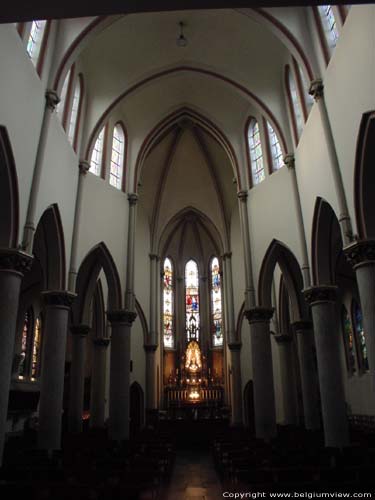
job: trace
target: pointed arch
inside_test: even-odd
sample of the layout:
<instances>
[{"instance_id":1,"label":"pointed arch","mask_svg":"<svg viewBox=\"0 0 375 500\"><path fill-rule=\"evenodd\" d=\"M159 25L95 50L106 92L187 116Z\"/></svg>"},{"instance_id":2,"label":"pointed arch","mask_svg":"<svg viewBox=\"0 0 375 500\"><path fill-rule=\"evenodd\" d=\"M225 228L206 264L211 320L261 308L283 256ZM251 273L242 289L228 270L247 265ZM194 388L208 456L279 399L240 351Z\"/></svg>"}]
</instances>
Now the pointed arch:
<instances>
[{"instance_id":1,"label":"pointed arch","mask_svg":"<svg viewBox=\"0 0 375 500\"><path fill-rule=\"evenodd\" d=\"M77 275L76 288L77 297L73 304L73 312L74 324L89 324L90 304L94 293L99 274L103 269L108 285L108 310L117 310L121 308L121 285L119 275L114 261L105 243L101 242L91 249L82 262Z\"/></svg>"},{"instance_id":2,"label":"pointed arch","mask_svg":"<svg viewBox=\"0 0 375 500\"><path fill-rule=\"evenodd\" d=\"M335 271L337 258L342 249L342 239L338 220L336 215L330 204L320 197L317 197L314 211L312 229L312 249L311 247L313 281L315 285L330 285L335 283Z\"/></svg>"},{"instance_id":3,"label":"pointed arch","mask_svg":"<svg viewBox=\"0 0 375 500\"><path fill-rule=\"evenodd\" d=\"M366 239L375 238L375 215L374 194L373 187L375 184L375 110L363 114L362 117L357 140L354 174L354 191L355 209L357 228L360 239Z\"/></svg>"},{"instance_id":4,"label":"pointed arch","mask_svg":"<svg viewBox=\"0 0 375 500\"><path fill-rule=\"evenodd\" d=\"M150 344L152 342L147 340L149 340L149 330L147 320L145 314L141 305L137 299L135 301L135 309L137 314L137 318L140 320L142 328L144 343L144 345Z\"/></svg>"},{"instance_id":5,"label":"pointed arch","mask_svg":"<svg viewBox=\"0 0 375 500\"><path fill-rule=\"evenodd\" d=\"M36 260L41 266L43 274L43 282L44 290L65 290L66 267L65 248L64 233L59 209L57 204L53 204L46 209L42 215L37 226L33 246L33 254Z\"/></svg>"},{"instance_id":6,"label":"pointed arch","mask_svg":"<svg viewBox=\"0 0 375 500\"><path fill-rule=\"evenodd\" d=\"M17 246L18 241L19 219L19 198L17 172L11 144L7 130L5 126L0 125L0 211L1 215L0 222L0 247L13 248Z\"/></svg>"},{"instance_id":7,"label":"pointed arch","mask_svg":"<svg viewBox=\"0 0 375 500\"><path fill-rule=\"evenodd\" d=\"M276 264L278 264L282 272L291 302L293 321L304 320L307 316L307 311L306 304L302 296L303 280L301 270L298 262L295 256L287 246L278 240L274 239L269 246L264 257L261 267L258 285L258 294L260 306L270 308L272 307L272 286L273 276Z\"/></svg>"},{"instance_id":8,"label":"pointed arch","mask_svg":"<svg viewBox=\"0 0 375 500\"><path fill-rule=\"evenodd\" d=\"M93 309L92 328L96 338L104 338L106 335L106 328L105 307L105 303L104 299L102 282L99 278L97 281L93 298Z\"/></svg>"}]
</instances>

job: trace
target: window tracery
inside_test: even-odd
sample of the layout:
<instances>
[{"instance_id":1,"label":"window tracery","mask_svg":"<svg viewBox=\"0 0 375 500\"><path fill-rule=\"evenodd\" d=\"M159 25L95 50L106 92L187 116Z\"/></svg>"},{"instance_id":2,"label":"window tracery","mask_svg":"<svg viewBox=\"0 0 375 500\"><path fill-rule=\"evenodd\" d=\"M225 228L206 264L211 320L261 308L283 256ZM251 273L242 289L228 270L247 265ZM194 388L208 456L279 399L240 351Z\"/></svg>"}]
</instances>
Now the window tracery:
<instances>
[{"instance_id":1,"label":"window tracery","mask_svg":"<svg viewBox=\"0 0 375 500\"><path fill-rule=\"evenodd\" d=\"M339 33L337 27L337 23L333 12L332 5L319 5L318 8L319 13L328 46L332 49L336 46L339 37Z\"/></svg>"},{"instance_id":2,"label":"window tracery","mask_svg":"<svg viewBox=\"0 0 375 500\"><path fill-rule=\"evenodd\" d=\"M164 259L163 274L163 331L164 347L169 348L174 348L173 319L174 300L173 279L173 270L172 261L168 258Z\"/></svg>"},{"instance_id":3,"label":"window tracery","mask_svg":"<svg viewBox=\"0 0 375 500\"><path fill-rule=\"evenodd\" d=\"M222 301L221 280L219 262L217 257L213 257L211 260L210 270L211 276L211 318L212 338L212 342L214 347L221 347L223 344L222 317Z\"/></svg>"},{"instance_id":4,"label":"window tracery","mask_svg":"<svg viewBox=\"0 0 375 500\"><path fill-rule=\"evenodd\" d=\"M270 149L272 162L272 170L275 171L281 168L284 164L283 159L283 155L279 139L271 124L267 120L267 130L268 132Z\"/></svg>"},{"instance_id":5,"label":"window tracery","mask_svg":"<svg viewBox=\"0 0 375 500\"><path fill-rule=\"evenodd\" d=\"M253 184L255 185L259 183L265 179L265 175L263 158L263 154L260 135L259 125L256 119L252 119L249 125L248 130L248 141L250 158L252 177Z\"/></svg>"},{"instance_id":6,"label":"window tracery","mask_svg":"<svg viewBox=\"0 0 375 500\"><path fill-rule=\"evenodd\" d=\"M358 359L358 363L362 372L366 372L369 370L369 366L367 352L366 339L363 327L363 320L361 308L357 302L353 299L352 308L352 313L353 321L356 337L357 349Z\"/></svg>"},{"instance_id":7,"label":"window tracery","mask_svg":"<svg viewBox=\"0 0 375 500\"><path fill-rule=\"evenodd\" d=\"M125 136L123 128L120 124L116 124L113 131L112 148L110 170L110 178L109 180L110 184L118 189L122 189L122 183L124 162L125 140Z\"/></svg>"},{"instance_id":8,"label":"window tracery","mask_svg":"<svg viewBox=\"0 0 375 500\"><path fill-rule=\"evenodd\" d=\"M102 172L102 161L103 155L104 137L104 133L105 127L103 127L99 134L97 138L91 155L90 166L89 171L95 175L100 176Z\"/></svg>"},{"instance_id":9,"label":"window tracery","mask_svg":"<svg viewBox=\"0 0 375 500\"><path fill-rule=\"evenodd\" d=\"M199 276L197 263L193 260L189 260L186 264L185 269L185 293L186 315L186 340L189 341L194 340L199 341L200 318L199 289Z\"/></svg>"},{"instance_id":10,"label":"window tracery","mask_svg":"<svg viewBox=\"0 0 375 500\"><path fill-rule=\"evenodd\" d=\"M342 309L342 324L344 337L345 351L346 351L347 367L348 371L352 374L356 372L355 359L354 345L353 332L352 326L348 312L345 306L343 304Z\"/></svg>"},{"instance_id":11,"label":"window tracery","mask_svg":"<svg viewBox=\"0 0 375 500\"><path fill-rule=\"evenodd\" d=\"M31 22L31 27L27 41L27 45L26 49L35 67L38 65L38 61L42 44L43 38L45 32L47 20L37 20Z\"/></svg>"},{"instance_id":12,"label":"window tracery","mask_svg":"<svg viewBox=\"0 0 375 500\"><path fill-rule=\"evenodd\" d=\"M70 143L74 146L78 122L78 118L80 103L82 96L82 82L81 75L79 75L75 87L71 108L68 132L68 136Z\"/></svg>"}]
</instances>

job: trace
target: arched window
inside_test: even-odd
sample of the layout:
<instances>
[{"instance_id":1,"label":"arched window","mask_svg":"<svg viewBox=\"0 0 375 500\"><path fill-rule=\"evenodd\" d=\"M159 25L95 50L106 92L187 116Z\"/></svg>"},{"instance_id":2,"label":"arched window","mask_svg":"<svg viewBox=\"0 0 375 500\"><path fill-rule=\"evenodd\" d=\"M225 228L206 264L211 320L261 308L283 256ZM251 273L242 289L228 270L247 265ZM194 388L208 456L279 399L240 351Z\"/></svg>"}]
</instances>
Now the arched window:
<instances>
[{"instance_id":1,"label":"arched window","mask_svg":"<svg viewBox=\"0 0 375 500\"><path fill-rule=\"evenodd\" d=\"M221 280L219 262L217 257L212 257L210 266L211 284L211 317L212 339L213 347L219 347L223 345L222 313L222 303Z\"/></svg>"},{"instance_id":2,"label":"arched window","mask_svg":"<svg viewBox=\"0 0 375 500\"><path fill-rule=\"evenodd\" d=\"M167 257L164 261L163 272L163 331L164 347L169 348L174 348L174 337L173 333L174 329L173 320L174 300L173 293L173 268L171 260Z\"/></svg>"},{"instance_id":3,"label":"arched window","mask_svg":"<svg viewBox=\"0 0 375 500\"><path fill-rule=\"evenodd\" d=\"M122 189L122 183L124 163L125 141L125 136L123 128L120 124L116 124L114 128L113 134L112 145L111 160L110 169L110 178L109 180L110 184L118 189Z\"/></svg>"},{"instance_id":4,"label":"arched window","mask_svg":"<svg viewBox=\"0 0 375 500\"><path fill-rule=\"evenodd\" d=\"M35 322L32 349L31 356L32 354L31 363L31 379L34 380L39 376L40 372L40 362L41 346L42 328L42 324L41 319L42 318L38 317Z\"/></svg>"},{"instance_id":5,"label":"arched window","mask_svg":"<svg viewBox=\"0 0 375 500\"><path fill-rule=\"evenodd\" d=\"M82 75L78 75L74 91L73 98L71 106L70 118L69 122L68 135L69 140L74 149L76 147L78 128L78 123L81 105L82 93Z\"/></svg>"},{"instance_id":6,"label":"arched window","mask_svg":"<svg viewBox=\"0 0 375 500\"><path fill-rule=\"evenodd\" d=\"M267 120L267 129L269 140L270 151L272 162L272 170L275 171L281 168L284 164L283 159L283 155L278 137L271 124Z\"/></svg>"},{"instance_id":7,"label":"arched window","mask_svg":"<svg viewBox=\"0 0 375 500\"><path fill-rule=\"evenodd\" d=\"M357 351L358 357L358 363L361 371L366 373L369 369L369 366L367 353L367 349L365 335L363 327L363 321L361 308L357 302L353 299L352 306L352 317L355 330Z\"/></svg>"},{"instance_id":8,"label":"arched window","mask_svg":"<svg viewBox=\"0 0 375 500\"><path fill-rule=\"evenodd\" d=\"M346 307L343 304L341 313L342 319L342 325L344 338L344 342L346 355L347 367L348 371L352 374L356 372L355 361L355 357L353 339L353 331L351 323Z\"/></svg>"},{"instance_id":9,"label":"arched window","mask_svg":"<svg viewBox=\"0 0 375 500\"><path fill-rule=\"evenodd\" d=\"M90 167L89 171L94 174L98 176L102 175L102 163L103 155L104 137L104 133L105 127L103 127L98 136L95 143L94 147L92 151L90 163Z\"/></svg>"},{"instance_id":10,"label":"arched window","mask_svg":"<svg viewBox=\"0 0 375 500\"><path fill-rule=\"evenodd\" d=\"M65 107L68 90L68 89L71 79L72 68L70 68L65 78L61 92L60 99L60 100L56 108L56 113L64 127L65 129L65 124L66 106Z\"/></svg>"},{"instance_id":11,"label":"arched window","mask_svg":"<svg viewBox=\"0 0 375 500\"><path fill-rule=\"evenodd\" d=\"M252 181L254 185L259 183L264 180L265 176L262 147L261 143L259 126L257 121L254 119L252 119L249 125L248 130L248 143L250 158L252 177Z\"/></svg>"},{"instance_id":12,"label":"arched window","mask_svg":"<svg viewBox=\"0 0 375 500\"><path fill-rule=\"evenodd\" d=\"M31 22L31 27L27 41L27 47L26 49L35 67L37 67L41 50L43 39L46 29L47 21L43 20L37 20Z\"/></svg>"},{"instance_id":13,"label":"arched window","mask_svg":"<svg viewBox=\"0 0 375 500\"><path fill-rule=\"evenodd\" d=\"M318 10L320 17L325 37L328 47L332 50L336 45L339 37L339 33L337 27L337 23L333 12L332 5L318 5Z\"/></svg>"},{"instance_id":14,"label":"arched window","mask_svg":"<svg viewBox=\"0 0 375 500\"><path fill-rule=\"evenodd\" d=\"M292 122L292 127L296 144L297 144L303 128L304 123L303 112L300 100L298 93L296 82L293 74L289 66L286 66L286 83L287 95L289 103Z\"/></svg>"},{"instance_id":15,"label":"arched window","mask_svg":"<svg viewBox=\"0 0 375 500\"><path fill-rule=\"evenodd\" d=\"M189 260L186 264L185 269L185 292L186 314L186 337L187 341L195 340L199 341L200 318L199 295L199 276L197 263L193 260Z\"/></svg>"},{"instance_id":16,"label":"arched window","mask_svg":"<svg viewBox=\"0 0 375 500\"><path fill-rule=\"evenodd\" d=\"M42 332L42 327L41 318L39 317L34 321L33 311L30 307L25 315L21 340L21 359L19 367L19 379L26 379L30 378L33 382L40 375L40 361Z\"/></svg>"},{"instance_id":17,"label":"arched window","mask_svg":"<svg viewBox=\"0 0 375 500\"><path fill-rule=\"evenodd\" d=\"M306 116L307 114L308 115L312 106L314 102L314 98L313 97L309 92L309 84L306 79L304 72L301 67L302 66L297 65L298 67L298 75L301 83L302 97L304 100L306 108ZM307 120L307 116L305 117Z\"/></svg>"}]
</instances>

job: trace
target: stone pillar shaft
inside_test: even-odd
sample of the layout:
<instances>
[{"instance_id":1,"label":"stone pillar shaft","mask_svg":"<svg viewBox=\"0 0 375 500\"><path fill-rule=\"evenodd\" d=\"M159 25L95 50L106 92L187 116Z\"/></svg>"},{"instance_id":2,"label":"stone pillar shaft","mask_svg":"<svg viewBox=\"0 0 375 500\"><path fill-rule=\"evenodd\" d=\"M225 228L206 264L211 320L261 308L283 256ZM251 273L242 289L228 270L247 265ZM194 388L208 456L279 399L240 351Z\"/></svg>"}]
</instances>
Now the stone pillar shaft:
<instances>
[{"instance_id":1,"label":"stone pillar shaft","mask_svg":"<svg viewBox=\"0 0 375 500\"><path fill-rule=\"evenodd\" d=\"M312 323L300 321L293 324L296 333L298 352L301 379L305 426L309 430L320 429L319 389L317 381L318 375L315 363L314 350L315 348L314 343Z\"/></svg>"},{"instance_id":2,"label":"stone pillar shaft","mask_svg":"<svg viewBox=\"0 0 375 500\"><path fill-rule=\"evenodd\" d=\"M246 191L240 191L238 194L239 203L240 219L241 231L243 243L244 251L245 273L245 283L246 287L245 296L245 309L247 310L255 306L256 303L255 298L255 293L253 275L250 240L249 219L248 215L247 198L248 196Z\"/></svg>"},{"instance_id":3,"label":"stone pillar shaft","mask_svg":"<svg viewBox=\"0 0 375 500\"><path fill-rule=\"evenodd\" d=\"M32 257L20 251L8 249L1 249L0 252L0 357L0 465L1 467L5 438L6 424L13 355L19 298L22 277L24 273L28 271L31 266L32 261Z\"/></svg>"},{"instance_id":4,"label":"stone pillar shaft","mask_svg":"<svg viewBox=\"0 0 375 500\"><path fill-rule=\"evenodd\" d=\"M295 375L293 369L292 337L288 335L278 335L274 337L279 347L280 370L283 400L284 414L284 425L298 425L298 414L297 399Z\"/></svg>"},{"instance_id":5,"label":"stone pillar shaft","mask_svg":"<svg viewBox=\"0 0 375 500\"><path fill-rule=\"evenodd\" d=\"M344 388L342 377L342 371L339 347L339 320L337 312L337 288L333 286L321 286L311 288L304 291L305 297L311 308L313 318L317 356L323 422L326 446L343 448L349 441Z\"/></svg>"},{"instance_id":6,"label":"stone pillar shaft","mask_svg":"<svg viewBox=\"0 0 375 500\"><path fill-rule=\"evenodd\" d=\"M238 426L242 424L242 395L241 372L241 346L240 342L235 344L228 344L230 354L231 382L231 426Z\"/></svg>"},{"instance_id":7,"label":"stone pillar shaft","mask_svg":"<svg viewBox=\"0 0 375 500\"><path fill-rule=\"evenodd\" d=\"M330 165L334 183L339 209L339 220L344 246L353 240L353 235L344 186L340 167L337 152L327 108L324 96L324 86L321 79L318 79L311 82L309 92L314 98L318 105L323 129L326 140L328 152L330 160Z\"/></svg>"},{"instance_id":8,"label":"stone pillar shaft","mask_svg":"<svg viewBox=\"0 0 375 500\"><path fill-rule=\"evenodd\" d=\"M91 379L90 417L90 428L104 428L105 424L105 402L106 380L106 367L107 349L110 342L108 338L98 338L93 340L94 349L93 356L93 363Z\"/></svg>"},{"instance_id":9,"label":"stone pillar shaft","mask_svg":"<svg viewBox=\"0 0 375 500\"><path fill-rule=\"evenodd\" d=\"M85 370L85 361L86 339L90 329L90 327L86 325L71 325L72 341L72 355L70 375L70 389L69 412L69 429L71 432L78 433L82 431L82 423L84 392Z\"/></svg>"},{"instance_id":10,"label":"stone pillar shaft","mask_svg":"<svg viewBox=\"0 0 375 500\"><path fill-rule=\"evenodd\" d=\"M71 247L70 266L68 280L68 286L69 290L74 291L77 273L77 258L78 240L80 232L81 209L82 205L83 189L84 180L87 173L91 165L87 162L82 160L79 164L79 173L77 189L74 219L72 239Z\"/></svg>"},{"instance_id":11,"label":"stone pillar shaft","mask_svg":"<svg viewBox=\"0 0 375 500\"><path fill-rule=\"evenodd\" d=\"M60 100L55 91L51 90L47 90L45 96L46 99L40 135L37 150L29 199L25 224L24 229L22 246L27 252L32 253L34 235L36 227L35 222L35 217L41 179L42 177L42 170L44 159L51 116L57 105Z\"/></svg>"},{"instance_id":12,"label":"stone pillar shaft","mask_svg":"<svg viewBox=\"0 0 375 500\"><path fill-rule=\"evenodd\" d=\"M245 312L246 316L250 323L250 327L252 358L254 390L254 399L255 421L256 437L268 441L272 439L276 434L276 420L275 401L271 344L270 337L270 320L273 314L273 309L256 307Z\"/></svg>"},{"instance_id":13,"label":"stone pillar shaft","mask_svg":"<svg viewBox=\"0 0 375 500\"><path fill-rule=\"evenodd\" d=\"M60 291L49 291L42 294L44 299L45 307L44 342L42 363L41 366L41 385L39 407L39 420L38 447L42 449L59 449L61 446L61 431L63 404L64 377L67 330L70 307L75 295L68 292Z\"/></svg>"},{"instance_id":14,"label":"stone pillar shaft","mask_svg":"<svg viewBox=\"0 0 375 500\"><path fill-rule=\"evenodd\" d=\"M134 193L128 195L129 206L128 229L127 259L126 266L126 281L125 304L125 309L129 311L135 311L134 281L134 271L135 249L135 240L136 218L136 212L138 196Z\"/></svg>"}]
</instances>

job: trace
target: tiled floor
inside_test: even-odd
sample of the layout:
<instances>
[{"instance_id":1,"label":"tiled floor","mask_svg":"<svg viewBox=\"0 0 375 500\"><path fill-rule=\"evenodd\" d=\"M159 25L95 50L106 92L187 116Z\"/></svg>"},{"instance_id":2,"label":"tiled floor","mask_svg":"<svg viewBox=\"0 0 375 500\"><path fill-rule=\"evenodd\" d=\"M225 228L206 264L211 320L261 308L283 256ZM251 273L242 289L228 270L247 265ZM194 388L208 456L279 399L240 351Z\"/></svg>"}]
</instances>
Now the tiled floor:
<instances>
[{"instance_id":1,"label":"tiled floor","mask_svg":"<svg viewBox=\"0 0 375 500\"><path fill-rule=\"evenodd\" d=\"M161 500L218 500L222 498L222 488L218 477L215 471L210 453L208 451L196 450L192 451L178 450L174 468L169 486L162 496Z\"/></svg>"}]
</instances>

